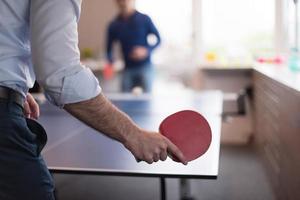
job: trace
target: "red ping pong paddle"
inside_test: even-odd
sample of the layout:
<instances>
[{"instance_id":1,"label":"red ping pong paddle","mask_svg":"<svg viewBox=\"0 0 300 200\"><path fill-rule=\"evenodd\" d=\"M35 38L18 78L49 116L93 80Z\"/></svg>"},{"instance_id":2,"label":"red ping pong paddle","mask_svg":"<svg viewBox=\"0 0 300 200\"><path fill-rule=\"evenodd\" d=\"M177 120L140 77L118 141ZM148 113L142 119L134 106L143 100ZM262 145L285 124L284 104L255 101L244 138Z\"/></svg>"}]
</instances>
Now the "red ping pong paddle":
<instances>
[{"instance_id":1,"label":"red ping pong paddle","mask_svg":"<svg viewBox=\"0 0 300 200\"><path fill-rule=\"evenodd\" d=\"M210 145L212 139L212 135L210 126L206 119L200 114L194 111L189 110L185 110L173 114L164 119L160 125L159 129L161 134L166 137L180 149L188 162L196 159L204 154L208 149ZM174 161L179 161L178 159L173 157Z\"/></svg>"}]
</instances>

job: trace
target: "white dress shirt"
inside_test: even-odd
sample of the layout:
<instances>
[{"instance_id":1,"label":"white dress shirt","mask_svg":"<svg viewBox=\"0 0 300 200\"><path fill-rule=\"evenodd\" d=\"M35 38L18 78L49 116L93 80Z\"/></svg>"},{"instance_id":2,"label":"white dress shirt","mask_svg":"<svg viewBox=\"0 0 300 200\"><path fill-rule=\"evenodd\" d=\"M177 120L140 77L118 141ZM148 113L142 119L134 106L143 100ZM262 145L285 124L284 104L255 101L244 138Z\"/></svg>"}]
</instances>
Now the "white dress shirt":
<instances>
[{"instance_id":1,"label":"white dress shirt","mask_svg":"<svg viewBox=\"0 0 300 200\"><path fill-rule=\"evenodd\" d=\"M77 26L80 14L81 0L0 0L0 85L9 87L21 93L25 96L29 89L33 86L35 79L44 89L47 99L52 103L61 107L65 104L78 102L90 99L98 95L102 91L97 80L91 71L80 63L80 53L78 47L78 35Z\"/></svg>"}]
</instances>

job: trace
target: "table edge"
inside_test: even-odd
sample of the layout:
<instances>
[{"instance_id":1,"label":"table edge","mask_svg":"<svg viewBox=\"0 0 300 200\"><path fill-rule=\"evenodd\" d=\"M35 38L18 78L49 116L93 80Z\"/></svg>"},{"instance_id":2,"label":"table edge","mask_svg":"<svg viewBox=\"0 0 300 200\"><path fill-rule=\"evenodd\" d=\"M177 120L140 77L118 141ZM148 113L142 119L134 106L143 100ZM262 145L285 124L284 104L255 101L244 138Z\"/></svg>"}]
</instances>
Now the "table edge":
<instances>
[{"instance_id":1,"label":"table edge","mask_svg":"<svg viewBox=\"0 0 300 200\"><path fill-rule=\"evenodd\" d=\"M148 177L169 178L178 178L199 179L217 179L218 175L219 174L213 175L207 175L187 174L164 174L152 173L140 172L122 171L114 170L94 169L73 168L48 167L49 171L53 174L77 175L92 175L114 176L119 176L140 177Z\"/></svg>"}]
</instances>

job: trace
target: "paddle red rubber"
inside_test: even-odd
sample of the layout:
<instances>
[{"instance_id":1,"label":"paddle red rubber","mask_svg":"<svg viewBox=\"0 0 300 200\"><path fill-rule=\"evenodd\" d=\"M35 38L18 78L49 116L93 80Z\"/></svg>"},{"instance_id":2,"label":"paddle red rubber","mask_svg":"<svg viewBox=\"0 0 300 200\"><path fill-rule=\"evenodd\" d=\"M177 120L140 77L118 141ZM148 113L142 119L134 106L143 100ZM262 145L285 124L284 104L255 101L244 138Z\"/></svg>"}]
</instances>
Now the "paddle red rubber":
<instances>
[{"instance_id":1,"label":"paddle red rubber","mask_svg":"<svg viewBox=\"0 0 300 200\"><path fill-rule=\"evenodd\" d=\"M211 129L206 119L200 114L194 111L189 110L185 110L173 114L167 117L160 125L159 129L161 134L168 138L172 142L180 149L186 158L188 162L196 159L203 155L208 149L211 143L212 137ZM179 160L176 158L172 158L176 161Z\"/></svg>"},{"instance_id":2,"label":"paddle red rubber","mask_svg":"<svg viewBox=\"0 0 300 200\"><path fill-rule=\"evenodd\" d=\"M110 64L106 64L104 67L103 72L103 76L105 80L111 80L113 78L114 74L114 70L112 65Z\"/></svg>"}]
</instances>

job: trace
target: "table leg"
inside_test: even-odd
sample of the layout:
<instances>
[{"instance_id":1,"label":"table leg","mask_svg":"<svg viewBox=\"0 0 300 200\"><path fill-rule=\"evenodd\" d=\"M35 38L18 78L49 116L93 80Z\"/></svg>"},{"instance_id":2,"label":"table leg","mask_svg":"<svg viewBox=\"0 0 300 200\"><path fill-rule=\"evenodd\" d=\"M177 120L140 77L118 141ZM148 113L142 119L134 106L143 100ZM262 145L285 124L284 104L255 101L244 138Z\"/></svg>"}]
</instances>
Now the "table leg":
<instances>
[{"instance_id":1,"label":"table leg","mask_svg":"<svg viewBox=\"0 0 300 200\"><path fill-rule=\"evenodd\" d=\"M188 179L182 179L184 178L180 179L180 200L196 200L191 196L191 192L190 183Z\"/></svg>"},{"instance_id":2,"label":"table leg","mask_svg":"<svg viewBox=\"0 0 300 200\"><path fill-rule=\"evenodd\" d=\"M161 198L159 199L164 200L168 199L167 198L166 189L166 185L165 178L164 177L160 177L160 184Z\"/></svg>"}]
</instances>

